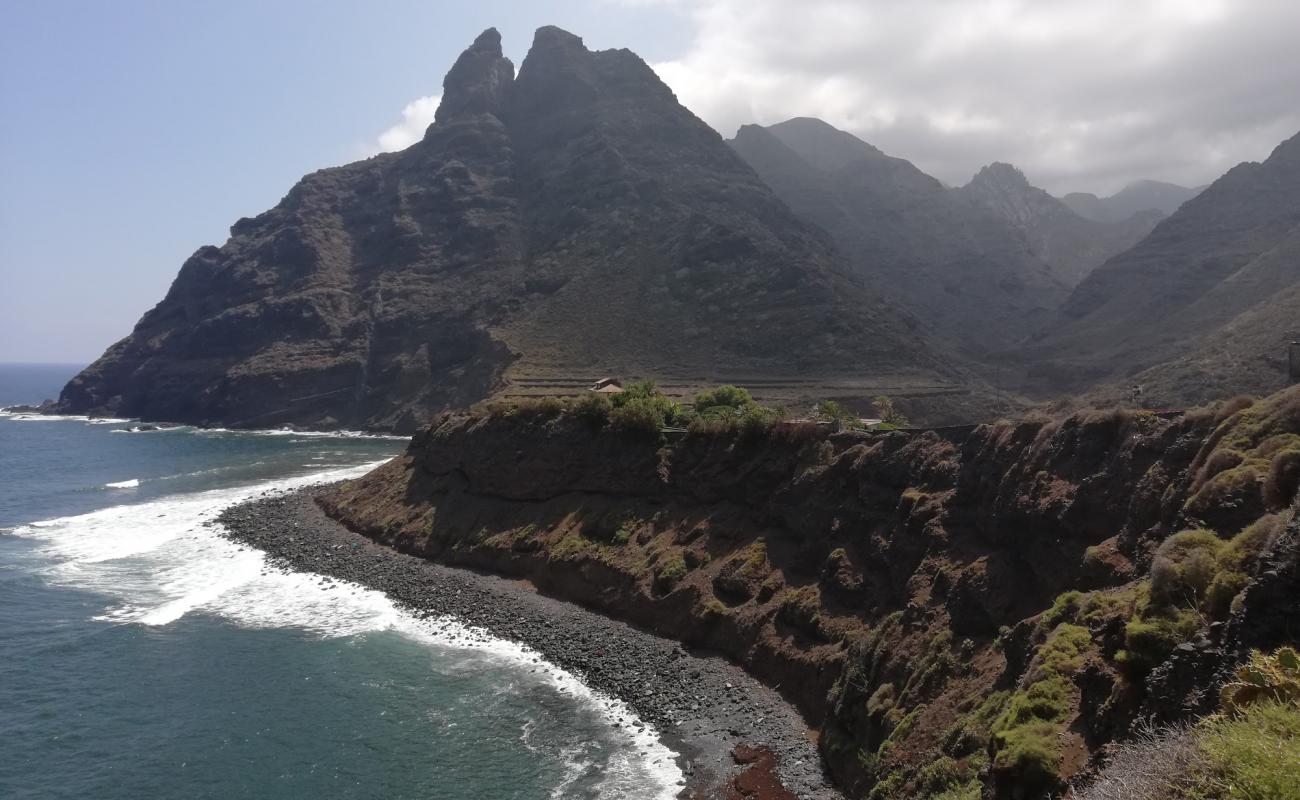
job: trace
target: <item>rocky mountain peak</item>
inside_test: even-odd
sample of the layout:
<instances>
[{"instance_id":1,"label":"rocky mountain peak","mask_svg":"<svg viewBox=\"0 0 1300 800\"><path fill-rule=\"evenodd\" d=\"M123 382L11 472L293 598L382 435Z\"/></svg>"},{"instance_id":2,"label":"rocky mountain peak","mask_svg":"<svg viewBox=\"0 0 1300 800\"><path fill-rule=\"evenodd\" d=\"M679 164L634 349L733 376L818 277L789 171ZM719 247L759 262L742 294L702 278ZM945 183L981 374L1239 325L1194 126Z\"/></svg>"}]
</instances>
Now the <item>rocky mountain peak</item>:
<instances>
[{"instance_id":1,"label":"rocky mountain peak","mask_svg":"<svg viewBox=\"0 0 1300 800\"><path fill-rule=\"evenodd\" d=\"M1018 168L1011 164L1003 162L993 162L981 169L972 179L971 184L988 184L1005 189L1027 190L1032 188L1023 172Z\"/></svg>"},{"instance_id":2,"label":"rocky mountain peak","mask_svg":"<svg viewBox=\"0 0 1300 800\"><path fill-rule=\"evenodd\" d=\"M494 28L489 28L479 35L475 40L459 57L445 78L443 96L435 117L436 122L444 122L459 116L485 113L500 116L508 102L514 78L514 67L511 61L503 56L500 33Z\"/></svg>"},{"instance_id":3,"label":"rocky mountain peak","mask_svg":"<svg viewBox=\"0 0 1300 800\"><path fill-rule=\"evenodd\" d=\"M968 200L983 205L1019 227L1024 228L1040 218L1072 214L1059 202L1042 190L1031 185L1022 171L1013 165L1003 162L993 162L980 170L966 186L957 190L958 194Z\"/></svg>"}]
</instances>

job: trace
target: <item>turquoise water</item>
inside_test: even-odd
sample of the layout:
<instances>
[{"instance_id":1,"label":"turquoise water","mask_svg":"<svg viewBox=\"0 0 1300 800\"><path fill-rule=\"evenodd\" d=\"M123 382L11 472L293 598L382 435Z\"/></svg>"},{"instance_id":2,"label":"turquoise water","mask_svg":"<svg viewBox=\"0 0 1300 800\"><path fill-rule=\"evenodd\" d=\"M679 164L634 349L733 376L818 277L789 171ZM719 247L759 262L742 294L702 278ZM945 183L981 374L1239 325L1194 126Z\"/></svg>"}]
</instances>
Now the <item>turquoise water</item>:
<instances>
[{"instance_id":1,"label":"turquoise water","mask_svg":"<svg viewBox=\"0 0 1300 800\"><path fill-rule=\"evenodd\" d=\"M0 797L11 798L502 798L669 798L682 777L653 733L635 736L613 725L610 716L629 713L513 644L462 629L454 620L420 622L401 611L380 594L317 576L268 569L260 553L223 540L207 522L228 505L266 490L358 474L401 450L403 441L373 438L179 429L131 434L125 421L0 417L0 654ZM0 366L0 406L52 397L76 367Z\"/></svg>"}]
</instances>

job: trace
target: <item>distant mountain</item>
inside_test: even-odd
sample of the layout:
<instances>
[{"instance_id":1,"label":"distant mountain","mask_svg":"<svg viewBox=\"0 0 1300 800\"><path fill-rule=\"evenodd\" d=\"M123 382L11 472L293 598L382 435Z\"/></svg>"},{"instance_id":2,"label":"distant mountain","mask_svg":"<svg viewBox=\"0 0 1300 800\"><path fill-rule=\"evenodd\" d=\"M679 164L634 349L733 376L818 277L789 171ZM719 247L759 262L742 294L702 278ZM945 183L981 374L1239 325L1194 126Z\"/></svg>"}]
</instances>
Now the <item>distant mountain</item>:
<instances>
[{"instance_id":1,"label":"distant mountain","mask_svg":"<svg viewBox=\"0 0 1300 800\"><path fill-rule=\"evenodd\" d=\"M921 170L817 119L799 118L768 127L745 125L729 143L797 214L827 230L860 273L918 321L922 329L936 333L961 352L975 356L1018 343L1051 315L1068 291L1064 281L1029 248L1022 235L1000 215L962 199Z\"/></svg>"},{"instance_id":2,"label":"distant mountain","mask_svg":"<svg viewBox=\"0 0 1300 800\"><path fill-rule=\"evenodd\" d=\"M1054 268L1058 277L1071 288L1107 259L1133 246L1148 234L1163 216L1159 211L1140 212L1118 222L1101 222L1085 218L1045 191L1031 185L1020 170L1007 163L994 163L982 168L967 185L955 190L959 197L992 211L1007 221L1023 235L1030 251Z\"/></svg>"},{"instance_id":3,"label":"distant mountain","mask_svg":"<svg viewBox=\"0 0 1300 800\"><path fill-rule=\"evenodd\" d=\"M1103 381L1122 387L1132 383L1143 384L1149 399L1162 403L1194 402L1228 392L1269 392L1284 384L1286 343L1300 334L1300 134L1279 145L1265 162L1239 164L1158 225L1144 241L1098 268L1076 288L1063 308L1062 322L1024 355L1038 364L1035 371L1041 390L1054 393Z\"/></svg>"},{"instance_id":4,"label":"distant mountain","mask_svg":"<svg viewBox=\"0 0 1300 800\"><path fill-rule=\"evenodd\" d=\"M1173 213L1185 202L1203 191L1206 187L1188 188L1174 184L1150 180L1141 180L1127 186L1116 194L1103 198L1091 193L1070 193L1061 198L1062 202L1079 215L1095 221L1111 223L1125 221L1135 215L1154 211L1166 216Z\"/></svg>"},{"instance_id":5,"label":"distant mountain","mask_svg":"<svg viewBox=\"0 0 1300 800\"><path fill-rule=\"evenodd\" d=\"M548 386L606 374L709 376L720 367L734 375L794 376L806 382L825 375L890 376L892 383L951 384L959 375L846 267L822 232L799 220L711 129L682 106L643 61L628 50L588 51L574 35L548 26L539 30L517 78L494 29L483 33L447 73L440 109L422 141L405 150L308 175L273 210L235 223L224 246L200 248L183 266L165 298L123 339L66 386L60 400L62 410L247 427L294 425L411 430L439 409L471 404L525 379Z\"/></svg>"}]
</instances>

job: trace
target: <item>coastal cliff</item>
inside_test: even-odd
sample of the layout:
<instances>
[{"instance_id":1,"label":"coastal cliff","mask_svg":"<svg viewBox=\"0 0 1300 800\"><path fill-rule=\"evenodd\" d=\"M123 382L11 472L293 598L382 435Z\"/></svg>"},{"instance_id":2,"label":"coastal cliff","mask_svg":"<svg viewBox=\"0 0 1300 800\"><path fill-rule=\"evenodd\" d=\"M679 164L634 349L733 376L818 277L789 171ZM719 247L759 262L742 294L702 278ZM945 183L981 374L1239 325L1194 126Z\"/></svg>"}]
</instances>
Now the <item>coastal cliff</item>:
<instances>
[{"instance_id":1,"label":"coastal cliff","mask_svg":"<svg viewBox=\"0 0 1300 800\"><path fill-rule=\"evenodd\" d=\"M1214 710L1218 683L1247 650L1293 642L1298 586L1294 502L1300 474L1300 388L1257 401L1239 400L1181 414L1115 411L948 430L834 433L826 426L784 423L652 434L543 404L442 417L416 435L406 453L360 479L343 483L319 499L327 514L380 543L437 561L528 579L541 590L699 647L722 652L787 697L818 727L826 766L852 797L1043 796L1088 773L1105 744L1123 738L1138 719L1179 720Z\"/></svg>"}]
</instances>

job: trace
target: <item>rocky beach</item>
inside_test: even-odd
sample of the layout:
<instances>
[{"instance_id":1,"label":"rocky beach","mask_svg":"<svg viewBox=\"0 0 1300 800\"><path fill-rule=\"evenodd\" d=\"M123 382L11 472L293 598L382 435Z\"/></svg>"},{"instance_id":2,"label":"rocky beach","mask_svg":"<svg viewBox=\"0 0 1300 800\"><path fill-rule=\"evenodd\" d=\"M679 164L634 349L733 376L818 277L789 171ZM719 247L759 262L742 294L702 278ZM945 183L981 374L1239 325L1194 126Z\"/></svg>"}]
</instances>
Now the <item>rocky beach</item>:
<instances>
[{"instance_id":1,"label":"rocky beach","mask_svg":"<svg viewBox=\"0 0 1300 800\"><path fill-rule=\"evenodd\" d=\"M683 798L841 799L824 775L814 736L800 714L777 694L719 655L691 649L582 608L538 594L529 583L444 566L379 545L328 518L313 500L320 487L288 493L272 493L227 510L218 519L227 537L268 553L273 563L359 584L383 592L420 617L450 616L490 634L524 644L549 661L581 677L590 687L625 702L639 717L623 724L653 726L677 754L688 783Z\"/></svg>"}]
</instances>

